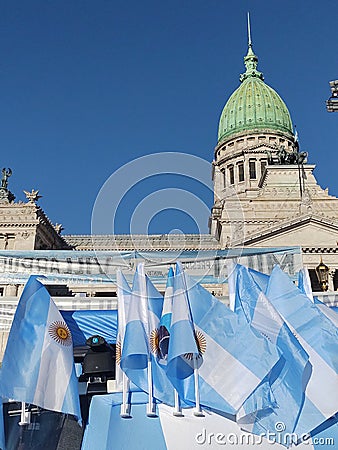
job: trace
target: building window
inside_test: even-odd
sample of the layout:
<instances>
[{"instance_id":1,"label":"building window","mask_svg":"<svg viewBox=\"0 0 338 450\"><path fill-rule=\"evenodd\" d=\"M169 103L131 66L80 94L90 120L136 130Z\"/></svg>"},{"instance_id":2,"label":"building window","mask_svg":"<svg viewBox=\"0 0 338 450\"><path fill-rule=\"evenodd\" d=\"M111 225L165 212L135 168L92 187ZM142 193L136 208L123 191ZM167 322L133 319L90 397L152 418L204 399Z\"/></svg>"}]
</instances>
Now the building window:
<instances>
[{"instance_id":1,"label":"building window","mask_svg":"<svg viewBox=\"0 0 338 450\"><path fill-rule=\"evenodd\" d=\"M254 160L250 160L249 163L249 173L250 179L256 179L256 161Z\"/></svg>"},{"instance_id":2,"label":"building window","mask_svg":"<svg viewBox=\"0 0 338 450\"><path fill-rule=\"evenodd\" d=\"M226 186L226 171L224 170L222 170L222 176L223 184L223 188L227 187Z\"/></svg>"},{"instance_id":3,"label":"building window","mask_svg":"<svg viewBox=\"0 0 338 450\"><path fill-rule=\"evenodd\" d=\"M234 168L235 167L231 166L228 168L229 172L229 180L231 185L235 184L234 183Z\"/></svg>"},{"instance_id":4,"label":"building window","mask_svg":"<svg viewBox=\"0 0 338 450\"><path fill-rule=\"evenodd\" d=\"M244 164L245 163L242 162L238 163L238 176L239 182L243 182L244 180Z\"/></svg>"}]
</instances>

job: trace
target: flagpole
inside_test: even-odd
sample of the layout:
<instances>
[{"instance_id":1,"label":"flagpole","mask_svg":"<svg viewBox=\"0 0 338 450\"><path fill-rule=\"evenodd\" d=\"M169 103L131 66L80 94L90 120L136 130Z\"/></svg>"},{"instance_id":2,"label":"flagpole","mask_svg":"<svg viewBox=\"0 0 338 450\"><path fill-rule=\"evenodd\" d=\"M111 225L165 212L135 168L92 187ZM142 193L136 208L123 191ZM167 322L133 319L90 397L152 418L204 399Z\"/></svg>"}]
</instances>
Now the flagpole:
<instances>
[{"instance_id":1,"label":"flagpole","mask_svg":"<svg viewBox=\"0 0 338 450\"><path fill-rule=\"evenodd\" d=\"M151 360L149 357L148 362L148 395L149 397L147 409L147 416L150 417L155 417L157 416L153 399L153 393L152 374L152 367Z\"/></svg>"},{"instance_id":2,"label":"flagpole","mask_svg":"<svg viewBox=\"0 0 338 450\"><path fill-rule=\"evenodd\" d=\"M127 400L127 395L129 392L129 380L125 373L123 371L122 380L122 399L121 410L120 414L121 418L130 418L130 405Z\"/></svg>"},{"instance_id":3,"label":"flagpole","mask_svg":"<svg viewBox=\"0 0 338 450\"><path fill-rule=\"evenodd\" d=\"M195 401L196 405L195 410L193 414L197 417L204 417L204 414L201 409L200 402L199 383L199 377L197 363L197 357L194 357L194 377L195 397Z\"/></svg>"},{"instance_id":4,"label":"flagpole","mask_svg":"<svg viewBox=\"0 0 338 450\"><path fill-rule=\"evenodd\" d=\"M180 404L179 395L176 389L174 389L174 408L173 415L177 417L182 417L183 415L182 411L181 410Z\"/></svg>"}]
</instances>

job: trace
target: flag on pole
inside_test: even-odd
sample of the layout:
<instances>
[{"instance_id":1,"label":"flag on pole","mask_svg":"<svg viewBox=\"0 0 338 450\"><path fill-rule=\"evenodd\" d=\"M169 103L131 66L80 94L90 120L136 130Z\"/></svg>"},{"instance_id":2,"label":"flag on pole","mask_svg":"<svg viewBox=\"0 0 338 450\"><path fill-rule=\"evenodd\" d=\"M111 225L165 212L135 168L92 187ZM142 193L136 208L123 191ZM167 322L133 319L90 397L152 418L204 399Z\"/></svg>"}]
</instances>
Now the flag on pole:
<instances>
[{"instance_id":1,"label":"flag on pole","mask_svg":"<svg viewBox=\"0 0 338 450\"><path fill-rule=\"evenodd\" d=\"M307 369L311 370L308 355L293 334L282 318L257 285L248 268L237 265L237 304L241 307L244 315L251 326L277 347L281 359L266 377L275 404L269 413L255 413L260 408L256 405L261 405L263 397L262 393L266 391L266 385L262 384L255 391L245 402L237 416L238 422L245 430L258 435L267 432L274 433L276 429L276 423L283 423L283 427L279 431L279 436L286 436L293 433L297 424L299 415L304 404L305 390L307 378L306 373Z\"/></svg>"},{"instance_id":2,"label":"flag on pole","mask_svg":"<svg viewBox=\"0 0 338 450\"><path fill-rule=\"evenodd\" d=\"M182 286L185 286L187 299L189 303L196 339L198 343L197 351L201 354L199 370L199 385L201 405L233 415L238 411L243 403L262 381L279 359L277 349L263 337L252 330L248 323L239 320L238 316L182 271L182 280L178 286L182 291ZM181 397L187 401L194 403L194 378L190 376L182 383L171 378ZM177 345L176 355L182 355L185 351L179 351L179 339ZM197 352L190 337L191 345L190 353ZM182 292L178 289L178 296L182 296ZM176 301L176 288L173 296ZM181 343L186 343L182 339Z\"/></svg>"},{"instance_id":3,"label":"flag on pole","mask_svg":"<svg viewBox=\"0 0 338 450\"><path fill-rule=\"evenodd\" d=\"M149 352L149 339L148 310L148 303L146 286L143 282L144 274L144 265L139 263L134 276L132 292L129 304L128 312L126 318L126 324L122 349L120 366L125 373L129 370L143 369L147 368Z\"/></svg>"},{"instance_id":4,"label":"flag on pole","mask_svg":"<svg viewBox=\"0 0 338 450\"><path fill-rule=\"evenodd\" d=\"M163 307L163 297L157 290L146 275L144 269L144 263L139 264L135 273L128 313L121 360L121 367L131 381L142 390L157 399L170 405L174 405L174 389L167 376L163 367L158 361L159 351L159 331L160 323Z\"/></svg>"},{"instance_id":5,"label":"flag on pole","mask_svg":"<svg viewBox=\"0 0 338 450\"><path fill-rule=\"evenodd\" d=\"M159 362L166 365L167 361L169 344L172 315L173 292L174 274L172 267L170 267L168 272L167 283L164 297L163 306L159 328L159 333L158 337L159 345Z\"/></svg>"},{"instance_id":6,"label":"flag on pole","mask_svg":"<svg viewBox=\"0 0 338 450\"><path fill-rule=\"evenodd\" d=\"M312 371L305 391L306 395L304 405L295 430L296 434L308 433L337 412L338 399L337 395L338 389L338 333L337 328L308 298L296 287L292 281L277 265L271 273L267 292L268 298L282 317L307 353L309 354Z\"/></svg>"},{"instance_id":7,"label":"flag on pole","mask_svg":"<svg viewBox=\"0 0 338 450\"><path fill-rule=\"evenodd\" d=\"M168 358L166 372L168 377L172 380L181 380L186 378L193 374L194 370L193 360L201 355L195 335L194 327L191 314L189 302L187 296L187 291L184 274L181 264L177 262L174 280L174 293L172 305L172 312L170 332L171 333L168 351Z\"/></svg>"},{"instance_id":8,"label":"flag on pole","mask_svg":"<svg viewBox=\"0 0 338 450\"><path fill-rule=\"evenodd\" d=\"M131 296L131 291L130 287L121 270L118 270L116 276L117 290L118 312L117 310L118 318L118 328L116 344L116 379L117 387L122 388L123 382L123 375L124 373L121 369L120 365L121 359L122 347L124 339L126 324L126 318L128 314L129 305Z\"/></svg>"},{"instance_id":9,"label":"flag on pole","mask_svg":"<svg viewBox=\"0 0 338 450\"><path fill-rule=\"evenodd\" d=\"M46 289L35 277L31 275L23 291L13 320L3 361L0 377L0 396L32 404L45 409L66 413L81 418L78 389L78 382L75 371L73 356L72 336L68 327Z\"/></svg>"}]
</instances>

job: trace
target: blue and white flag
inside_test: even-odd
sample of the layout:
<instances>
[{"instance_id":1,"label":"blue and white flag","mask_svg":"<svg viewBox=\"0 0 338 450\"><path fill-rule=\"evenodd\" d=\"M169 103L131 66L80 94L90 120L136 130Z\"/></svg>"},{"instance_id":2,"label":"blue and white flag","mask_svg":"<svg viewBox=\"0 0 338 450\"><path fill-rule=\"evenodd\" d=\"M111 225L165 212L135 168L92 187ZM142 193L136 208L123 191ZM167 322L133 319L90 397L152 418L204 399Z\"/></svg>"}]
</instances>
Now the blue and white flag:
<instances>
[{"instance_id":1,"label":"blue and white flag","mask_svg":"<svg viewBox=\"0 0 338 450\"><path fill-rule=\"evenodd\" d=\"M167 403L169 405L174 405L174 390L172 385L167 377L163 366L159 364L158 360L159 350L159 327L163 306L163 297L157 290L146 275L144 269L144 263L138 265L134 278L132 293L129 306L121 360L121 367L131 381L142 390L150 394L149 377L149 371L151 368L152 394L157 400Z\"/></svg>"},{"instance_id":2,"label":"blue and white flag","mask_svg":"<svg viewBox=\"0 0 338 450\"><path fill-rule=\"evenodd\" d=\"M336 413L338 408L338 329L294 284L290 278L276 265L271 274L267 291L267 296L289 327L309 356L313 371L309 375L309 380L305 390L306 395L304 405L295 430L298 435L309 432Z\"/></svg>"},{"instance_id":3,"label":"blue and white flag","mask_svg":"<svg viewBox=\"0 0 338 450\"><path fill-rule=\"evenodd\" d=\"M237 265L237 304L241 306L243 312L249 324L277 347L280 355L280 360L266 378L270 388L275 404L268 415L266 410L264 414L255 412L259 410L262 402L262 393L266 392L266 387L263 383L246 401L237 416L238 421L245 430L259 435L268 431L272 433L276 432L276 423L283 423L283 427L279 431L279 436L285 436L294 432L304 402L306 382L306 373L309 363L309 357L284 321L255 282L249 269Z\"/></svg>"},{"instance_id":4,"label":"blue and white flag","mask_svg":"<svg viewBox=\"0 0 338 450\"><path fill-rule=\"evenodd\" d=\"M123 372L120 367L122 348L125 333L126 323L126 318L128 314L129 305L131 296L131 291L130 287L121 270L118 270L116 276L117 291L118 309L118 330L116 344L116 382L118 387L122 389L123 377Z\"/></svg>"},{"instance_id":5,"label":"blue and white flag","mask_svg":"<svg viewBox=\"0 0 338 450\"><path fill-rule=\"evenodd\" d=\"M194 367L193 360L201 355L195 335L194 325L192 319L189 302L187 296L187 291L184 274L181 264L177 262L174 280L174 292L172 306L172 312L170 334L171 334L169 344L167 366L166 371L167 375L171 380L175 379L182 380L192 375L194 371Z\"/></svg>"},{"instance_id":6,"label":"blue and white flag","mask_svg":"<svg viewBox=\"0 0 338 450\"><path fill-rule=\"evenodd\" d=\"M78 381L76 377L73 356L72 337L68 327L46 289L36 278L31 276L28 281L21 296L13 321L2 365L0 380L0 396L35 405L45 409L71 414L81 419L78 389Z\"/></svg>"},{"instance_id":7,"label":"blue and white flag","mask_svg":"<svg viewBox=\"0 0 338 450\"><path fill-rule=\"evenodd\" d=\"M234 415L239 410L243 403L257 387L275 365L280 358L277 349L264 338L256 332L244 321L240 321L237 315L214 297L207 291L188 276L182 273L191 312L196 339L198 343L198 350L201 355L201 363L199 367L199 379L200 401L202 406ZM175 385L181 397L188 402L194 403L195 398L193 377L188 377L183 385L179 383Z\"/></svg>"},{"instance_id":8,"label":"blue and white flag","mask_svg":"<svg viewBox=\"0 0 338 450\"><path fill-rule=\"evenodd\" d=\"M134 275L132 294L130 299L126 322L120 365L123 371L141 369L147 368L149 356L149 335L148 312L148 299L144 271L144 264L139 264Z\"/></svg>"},{"instance_id":9,"label":"blue and white flag","mask_svg":"<svg viewBox=\"0 0 338 450\"><path fill-rule=\"evenodd\" d=\"M164 297L163 306L159 328L158 340L159 342L159 362L162 364L166 364L168 355L170 332L172 316L172 312L174 281L174 273L172 268L170 267L168 272L167 283Z\"/></svg>"}]
</instances>

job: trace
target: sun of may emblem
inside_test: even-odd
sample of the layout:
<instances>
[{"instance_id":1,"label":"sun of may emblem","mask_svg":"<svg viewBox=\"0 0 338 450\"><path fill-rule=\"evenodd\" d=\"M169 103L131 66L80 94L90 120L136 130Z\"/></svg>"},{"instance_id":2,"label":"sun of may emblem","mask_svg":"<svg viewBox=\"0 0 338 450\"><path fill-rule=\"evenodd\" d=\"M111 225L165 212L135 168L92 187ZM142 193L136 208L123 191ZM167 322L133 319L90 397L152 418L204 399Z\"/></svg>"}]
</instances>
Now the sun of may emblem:
<instances>
[{"instance_id":1,"label":"sun of may emblem","mask_svg":"<svg viewBox=\"0 0 338 450\"><path fill-rule=\"evenodd\" d=\"M70 346L72 342L71 332L70 331L66 323L64 322L58 321L54 321L49 327L49 335L59 344L66 346Z\"/></svg>"},{"instance_id":2,"label":"sun of may emblem","mask_svg":"<svg viewBox=\"0 0 338 450\"><path fill-rule=\"evenodd\" d=\"M149 337L150 344L150 348L152 353L156 356L159 354L159 331L157 328L150 333L150 339Z\"/></svg>"},{"instance_id":3,"label":"sun of may emblem","mask_svg":"<svg viewBox=\"0 0 338 450\"><path fill-rule=\"evenodd\" d=\"M196 345L197 343L198 352L197 359L201 358L205 352L207 347L207 344L206 339L203 333L199 331L195 331L194 333L195 337ZM184 356L186 359L191 360L193 359L193 354L189 353L186 353Z\"/></svg>"}]
</instances>

